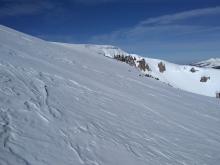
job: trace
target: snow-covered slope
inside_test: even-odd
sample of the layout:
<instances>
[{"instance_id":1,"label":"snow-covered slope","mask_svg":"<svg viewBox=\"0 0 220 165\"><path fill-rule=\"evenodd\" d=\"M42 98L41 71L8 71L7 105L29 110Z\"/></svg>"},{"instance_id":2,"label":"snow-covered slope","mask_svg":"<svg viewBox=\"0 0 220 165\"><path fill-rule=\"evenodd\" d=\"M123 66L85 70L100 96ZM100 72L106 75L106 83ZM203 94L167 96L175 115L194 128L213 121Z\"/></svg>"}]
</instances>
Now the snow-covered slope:
<instances>
[{"instance_id":1,"label":"snow-covered slope","mask_svg":"<svg viewBox=\"0 0 220 165\"><path fill-rule=\"evenodd\" d=\"M194 67L187 65L179 65L168 62L163 60L147 58L144 58L146 62L149 66L151 71L147 71L143 72L146 73L158 78L161 81L171 85L171 86L190 92L208 96L215 97L216 96L216 92L220 92L220 70L216 70L208 68L204 68ZM165 66L166 70L164 72L160 72L159 69L158 65L161 61ZM207 82L201 82L201 77L206 77L208 78ZM193 69L194 71L191 70Z\"/></svg>"},{"instance_id":2,"label":"snow-covered slope","mask_svg":"<svg viewBox=\"0 0 220 165\"><path fill-rule=\"evenodd\" d=\"M87 48L83 45L77 45L69 47L48 42L26 35L0 25L0 165L120 165L124 164L128 165L187 164L207 164L218 165L220 161L220 109L219 100L212 98L185 92L171 87L156 80L138 76L139 71L135 68L103 56L98 53Z\"/></svg>"},{"instance_id":3,"label":"snow-covered slope","mask_svg":"<svg viewBox=\"0 0 220 165\"><path fill-rule=\"evenodd\" d=\"M191 64L194 66L208 68L220 69L220 58L213 58L203 61Z\"/></svg>"},{"instance_id":4,"label":"snow-covered slope","mask_svg":"<svg viewBox=\"0 0 220 165\"><path fill-rule=\"evenodd\" d=\"M77 47L87 48L92 51L94 51L102 55L112 58L117 55L135 57L135 65L137 68L139 64L138 61L142 60L143 58L148 66L149 66L150 70L141 71L145 74L153 76L154 78L158 78L159 80L168 84L176 88L177 88L188 91L189 92L195 93L207 96L216 97L216 93L220 92L220 70L216 70L209 68L205 68L193 67L189 65L179 65L175 64L162 60L143 57L134 54L130 54L124 51L119 48L113 46L103 45L79 45L60 43L56 43L56 44L75 49ZM158 65L161 61L165 66L165 70L166 69L164 72L160 72L159 69ZM201 82L201 77L207 77L207 82ZM194 71L190 70L193 69Z\"/></svg>"}]
</instances>

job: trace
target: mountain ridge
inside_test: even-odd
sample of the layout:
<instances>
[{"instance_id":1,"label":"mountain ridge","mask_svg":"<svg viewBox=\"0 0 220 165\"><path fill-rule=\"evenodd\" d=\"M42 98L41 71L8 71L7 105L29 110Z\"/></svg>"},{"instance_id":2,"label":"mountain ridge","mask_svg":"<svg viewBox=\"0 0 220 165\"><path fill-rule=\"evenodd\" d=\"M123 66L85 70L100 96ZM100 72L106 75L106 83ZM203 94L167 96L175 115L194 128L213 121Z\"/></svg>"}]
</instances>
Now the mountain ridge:
<instances>
[{"instance_id":1,"label":"mountain ridge","mask_svg":"<svg viewBox=\"0 0 220 165\"><path fill-rule=\"evenodd\" d=\"M210 58L210 59L198 62L191 64L191 65L199 67L209 68L220 69L220 58Z\"/></svg>"},{"instance_id":2,"label":"mountain ridge","mask_svg":"<svg viewBox=\"0 0 220 165\"><path fill-rule=\"evenodd\" d=\"M129 57L134 58L133 62L135 67L139 69L139 61L144 60L144 65L148 65L149 69L145 70L141 69L141 73L147 76L147 77L151 77L161 81L174 87L191 92L208 96L216 97L216 93L220 92L220 88L218 84L220 84L220 70L215 70L208 68L204 68L188 65L180 65L168 62L164 60L156 59L145 57L135 54L130 54L119 48L114 46L108 45L86 45L82 44L77 46L85 47L100 54L113 59L117 56L125 57L123 58ZM56 44L71 48L76 47L76 45L72 44L58 43L54 43ZM160 72L158 65L159 63L163 63L166 69L164 72ZM205 79L205 81L202 80Z\"/></svg>"}]
</instances>

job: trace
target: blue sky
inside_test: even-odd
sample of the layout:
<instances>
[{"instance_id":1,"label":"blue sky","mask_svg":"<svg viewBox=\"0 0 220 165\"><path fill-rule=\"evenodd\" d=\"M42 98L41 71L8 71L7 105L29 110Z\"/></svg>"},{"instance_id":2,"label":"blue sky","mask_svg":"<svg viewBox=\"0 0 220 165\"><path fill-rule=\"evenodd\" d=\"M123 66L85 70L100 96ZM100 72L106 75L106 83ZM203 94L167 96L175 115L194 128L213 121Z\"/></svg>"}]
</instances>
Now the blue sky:
<instances>
[{"instance_id":1,"label":"blue sky","mask_svg":"<svg viewBox=\"0 0 220 165\"><path fill-rule=\"evenodd\" d=\"M132 0L54 0L0 0L0 24L13 28L18 30L47 40L74 43L112 44L120 47L131 53L135 53L145 56L164 59L170 61L180 63L187 63L207 59L213 57L220 57L220 0Z\"/></svg>"}]
</instances>

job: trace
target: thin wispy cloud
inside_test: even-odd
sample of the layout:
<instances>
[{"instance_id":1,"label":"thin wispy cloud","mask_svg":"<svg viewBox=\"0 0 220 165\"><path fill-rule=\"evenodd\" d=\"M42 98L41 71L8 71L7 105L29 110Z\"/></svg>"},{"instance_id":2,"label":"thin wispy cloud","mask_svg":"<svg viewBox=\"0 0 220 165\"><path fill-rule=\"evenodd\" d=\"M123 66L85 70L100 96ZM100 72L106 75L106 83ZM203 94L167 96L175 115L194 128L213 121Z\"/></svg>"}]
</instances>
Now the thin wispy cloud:
<instances>
[{"instance_id":1,"label":"thin wispy cloud","mask_svg":"<svg viewBox=\"0 0 220 165\"><path fill-rule=\"evenodd\" d=\"M143 25L141 26L152 24L168 24L176 22L174 21L179 21L187 19L190 19L196 17L200 17L210 15L220 14L220 7L215 7L213 8L195 9L196 10L187 11L179 13L168 15L166 15L154 18L150 18L141 22L140 22L139 26Z\"/></svg>"},{"instance_id":2,"label":"thin wispy cloud","mask_svg":"<svg viewBox=\"0 0 220 165\"><path fill-rule=\"evenodd\" d=\"M216 19L220 17L220 7L214 7L210 8L199 9L181 12L147 19L140 22L135 26L117 30L109 34L98 35L91 38L91 42L99 43L103 43L117 45L125 49L130 52L137 53L147 56L153 56L161 58L166 58L166 55L170 57L170 53L173 53L173 58L179 50L179 54L184 54L190 56L194 53L194 55L201 53L204 53L204 49L207 48L214 57L219 54L215 52L220 52L219 46L220 42L220 22ZM215 22L215 25L212 25L212 22ZM175 61L175 59L170 59L171 61ZM181 44L182 46L185 49L181 49ZM210 21L210 24L206 23Z\"/></svg>"}]
</instances>

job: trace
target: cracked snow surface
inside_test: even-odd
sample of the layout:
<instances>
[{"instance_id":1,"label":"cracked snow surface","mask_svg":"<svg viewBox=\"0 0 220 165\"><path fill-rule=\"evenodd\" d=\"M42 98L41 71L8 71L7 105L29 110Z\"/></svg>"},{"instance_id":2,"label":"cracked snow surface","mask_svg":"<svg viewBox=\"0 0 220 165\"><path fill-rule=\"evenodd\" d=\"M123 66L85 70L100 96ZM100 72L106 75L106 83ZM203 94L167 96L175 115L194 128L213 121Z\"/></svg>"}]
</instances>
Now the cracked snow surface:
<instances>
[{"instance_id":1,"label":"cracked snow surface","mask_svg":"<svg viewBox=\"0 0 220 165\"><path fill-rule=\"evenodd\" d=\"M111 59L94 52L82 45L76 45L69 48L64 46L46 42L4 27L0 25L0 165L7 165L113 165L154 165L161 164L193 165L209 164L216 165L220 164L220 103L217 99L185 92L171 87L155 80L138 76L139 70Z\"/></svg>"}]
</instances>

